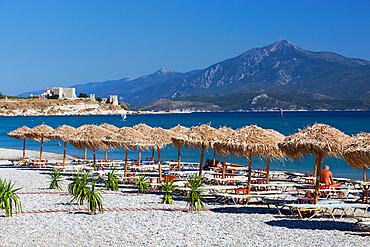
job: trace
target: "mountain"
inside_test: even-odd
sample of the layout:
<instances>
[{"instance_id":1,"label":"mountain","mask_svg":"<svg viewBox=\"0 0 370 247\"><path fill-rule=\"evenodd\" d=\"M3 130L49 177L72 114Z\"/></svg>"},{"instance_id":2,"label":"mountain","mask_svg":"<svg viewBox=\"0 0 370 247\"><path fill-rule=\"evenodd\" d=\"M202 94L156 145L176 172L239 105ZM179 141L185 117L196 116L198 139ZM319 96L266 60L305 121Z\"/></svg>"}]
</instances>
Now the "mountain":
<instances>
[{"instance_id":1,"label":"mountain","mask_svg":"<svg viewBox=\"0 0 370 247\"><path fill-rule=\"evenodd\" d=\"M94 93L99 97L107 97L111 94L119 94L120 100L137 105L146 105L161 99L168 99L159 101L166 105L181 101L185 101L190 104L197 104L205 97L218 95L224 98L242 97L239 93L246 95L251 93L257 97L265 92L269 92L265 105L273 107L274 105L291 106L291 102L287 102L278 98L299 92L300 97L313 101L315 95L322 95L332 100L341 100L347 103L352 100L368 101L370 97L370 62L362 59L348 58L332 52L321 52L305 50L285 40L279 40L272 44L264 47L251 49L238 56L219 62L201 70L196 70L185 73L176 72L165 67L152 74L137 78L132 80L124 78L119 80L75 85L77 93ZM278 104L270 98L284 102L289 105ZM233 109L233 107L226 107L223 104L222 109ZM339 104L332 102L334 106ZM281 93L276 95L276 91ZM154 104L158 106L158 101ZM316 104L318 108L320 104Z\"/></svg>"}]
</instances>

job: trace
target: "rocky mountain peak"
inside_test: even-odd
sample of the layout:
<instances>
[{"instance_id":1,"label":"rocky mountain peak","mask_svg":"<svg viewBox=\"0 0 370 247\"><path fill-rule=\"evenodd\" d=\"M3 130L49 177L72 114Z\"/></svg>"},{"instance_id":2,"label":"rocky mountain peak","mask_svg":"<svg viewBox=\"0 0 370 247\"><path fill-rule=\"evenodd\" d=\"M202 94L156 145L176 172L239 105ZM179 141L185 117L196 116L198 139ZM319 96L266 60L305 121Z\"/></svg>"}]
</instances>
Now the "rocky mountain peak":
<instances>
[{"instance_id":1,"label":"rocky mountain peak","mask_svg":"<svg viewBox=\"0 0 370 247\"><path fill-rule=\"evenodd\" d=\"M270 52L279 51L290 51L299 49L298 47L287 40L283 39L281 39L268 46L268 48Z\"/></svg>"},{"instance_id":2,"label":"rocky mountain peak","mask_svg":"<svg viewBox=\"0 0 370 247\"><path fill-rule=\"evenodd\" d=\"M162 74L175 73L175 71L167 67L165 67L161 68L161 69L157 71L157 74Z\"/></svg>"}]
</instances>

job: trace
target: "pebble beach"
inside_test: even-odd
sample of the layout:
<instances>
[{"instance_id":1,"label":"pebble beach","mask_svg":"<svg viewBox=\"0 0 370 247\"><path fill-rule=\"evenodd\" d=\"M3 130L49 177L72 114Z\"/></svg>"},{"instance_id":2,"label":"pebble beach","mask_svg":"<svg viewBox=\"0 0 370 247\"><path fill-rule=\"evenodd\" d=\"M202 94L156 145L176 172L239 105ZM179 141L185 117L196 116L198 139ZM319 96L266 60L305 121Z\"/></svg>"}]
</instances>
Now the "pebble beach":
<instances>
[{"instance_id":1,"label":"pebble beach","mask_svg":"<svg viewBox=\"0 0 370 247\"><path fill-rule=\"evenodd\" d=\"M206 203L207 211L197 212L188 212L185 200L176 197L174 205L161 205L161 195L157 193L151 193L143 195L137 195L135 190L131 187L121 185L119 192L109 192L103 191L103 206L106 211L102 214L92 215L87 214L86 207L69 202L69 195L65 192L69 182L66 177L63 185L64 191L60 191L47 189L47 171L15 167L11 166L9 161L3 160L0 164L0 178L10 180L16 183L16 187L23 187L18 193L22 204L23 213L7 219L2 212L0 216L0 246L99 246L103 245L116 246L369 246L370 242L369 233L360 230L353 225L354 219L345 219L315 218L311 220L301 220L291 217L287 209L282 211L284 215L280 216L275 210L270 211L265 205L255 205L241 206L227 205L223 206Z\"/></svg>"}]
</instances>

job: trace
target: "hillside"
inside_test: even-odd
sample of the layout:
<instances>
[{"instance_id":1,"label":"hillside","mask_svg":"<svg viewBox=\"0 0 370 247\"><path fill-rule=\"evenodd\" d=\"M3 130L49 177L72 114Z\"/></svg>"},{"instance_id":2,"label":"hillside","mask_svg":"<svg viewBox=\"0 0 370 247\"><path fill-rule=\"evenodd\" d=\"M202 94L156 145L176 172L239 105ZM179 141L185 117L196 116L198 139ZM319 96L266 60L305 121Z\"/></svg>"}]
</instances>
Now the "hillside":
<instances>
[{"instance_id":1,"label":"hillside","mask_svg":"<svg viewBox=\"0 0 370 247\"><path fill-rule=\"evenodd\" d=\"M318 52L305 50L285 40L280 40L272 44L264 47L250 49L240 55L212 65L204 69L181 73L165 68L151 74L131 80L126 78L118 80L75 85L77 93L94 93L99 97L106 97L112 94L118 94L120 100L137 105L145 105L149 108L154 106L163 107L169 104L176 105L179 100L191 105L205 103L203 98L213 105L212 96L220 94L222 98L244 97L249 94L255 97L265 91L274 92L281 92L277 95L269 93L269 99L265 103L265 107L272 108L280 106L309 108L314 107L327 107L332 109L366 108L370 97L370 62L362 59L348 58L332 52ZM234 109L240 107L244 109L241 105L229 104L227 99L221 109ZM285 99L297 91L302 92L299 99ZM318 94L331 98L319 101L311 96ZM250 98L241 98L240 101L251 100ZM173 99L167 100L156 101L161 99ZM271 98L278 101L270 101ZM353 105L355 101L358 105Z\"/></svg>"}]
</instances>

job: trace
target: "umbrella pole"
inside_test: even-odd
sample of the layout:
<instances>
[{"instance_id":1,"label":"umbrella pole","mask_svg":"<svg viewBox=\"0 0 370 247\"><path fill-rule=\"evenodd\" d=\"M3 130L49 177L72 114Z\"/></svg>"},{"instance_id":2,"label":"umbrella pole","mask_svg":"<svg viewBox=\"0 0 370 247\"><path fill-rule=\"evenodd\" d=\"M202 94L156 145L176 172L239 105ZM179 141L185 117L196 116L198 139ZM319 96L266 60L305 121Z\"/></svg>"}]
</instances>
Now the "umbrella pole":
<instances>
[{"instance_id":1,"label":"umbrella pole","mask_svg":"<svg viewBox=\"0 0 370 247\"><path fill-rule=\"evenodd\" d=\"M105 162L107 162L107 147L105 147Z\"/></svg>"},{"instance_id":2,"label":"umbrella pole","mask_svg":"<svg viewBox=\"0 0 370 247\"><path fill-rule=\"evenodd\" d=\"M222 179L226 178L225 177L226 165L226 150L223 155L223 160L222 175Z\"/></svg>"},{"instance_id":3,"label":"umbrella pole","mask_svg":"<svg viewBox=\"0 0 370 247\"><path fill-rule=\"evenodd\" d=\"M321 166L322 158L322 154L316 154L315 164L316 170L316 184L315 189L314 204L317 204L319 195L320 183L319 175L320 175Z\"/></svg>"},{"instance_id":4,"label":"umbrella pole","mask_svg":"<svg viewBox=\"0 0 370 247\"><path fill-rule=\"evenodd\" d=\"M23 160L25 160L25 150L26 138L23 138Z\"/></svg>"},{"instance_id":5,"label":"umbrella pole","mask_svg":"<svg viewBox=\"0 0 370 247\"><path fill-rule=\"evenodd\" d=\"M269 184L269 165L270 161L269 156L267 156L266 161L266 179L267 179L266 183Z\"/></svg>"},{"instance_id":6,"label":"umbrella pole","mask_svg":"<svg viewBox=\"0 0 370 247\"><path fill-rule=\"evenodd\" d=\"M162 182L162 177L161 162L161 157L160 150L158 147L158 163L159 177L159 183Z\"/></svg>"},{"instance_id":7,"label":"umbrella pole","mask_svg":"<svg viewBox=\"0 0 370 247\"><path fill-rule=\"evenodd\" d=\"M216 151L214 148L213 159L213 166L215 166L216 159L215 161L216 154Z\"/></svg>"},{"instance_id":8,"label":"umbrella pole","mask_svg":"<svg viewBox=\"0 0 370 247\"><path fill-rule=\"evenodd\" d=\"M364 165L363 172L363 179L365 183L367 181L366 176L366 168Z\"/></svg>"},{"instance_id":9,"label":"umbrella pole","mask_svg":"<svg viewBox=\"0 0 370 247\"><path fill-rule=\"evenodd\" d=\"M43 135L41 138L41 143L40 156L40 163L42 159L43 145Z\"/></svg>"},{"instance_id":10,"label":"umbrella pole","mask_svg":"<svg viewBox=\"0 0 370 247\"><path fill-rule=\"evenodd\" d=\"M140 166L141 160L141 148L139 148L139 155L138 162L138 166Z\"/></svg>"},{"instance_id":11,"label":"umbrella pole","mask_svg":"<svg viewBox=\"0 0 370 247\"><path fill-rule=\"evenodd\" d=\"M68 143L64 142L64 151L63 162L63 166L65 166L66 156L66 144Z\"/></svg>"},{"instance_id":12,"label":"umbrella pole","mask_svg":"<svg viewBox=\"0 0 370 247\"><path fill-rule=\"evenodd\" d=\"M85 146L85 155L84 158L86 162L87 156L87 148Z\"/></svg>"},{"instance_id":13,"label":"umbrella pole","mask_svg":"<svg viewBox=\"0 0 370 247\"><path fill-rule=\"evenodd\" d=\"M205 147L203 143L201 149L201 156L199 170L199 178L202 174L203 164L204 155L204 151Z\"/></svg>"},{"instance_id":14,"label":"umbrella pole","mask_svg":"<svg viewBox=\"0 0 370 247\"><path fill-rule=\"evenodd\" d=\"M126 148L125 159L125 171L124 176L127 177L127 167L128 153L128 148Z\"/></svg>"},{"instance_id":15,"label":"umbrella pole","mask_svg":"<svg viewBox=\"0 0 370 247\"><path fill-rule=\"evenodd\" d=\"M93 149L93 161L94 171L96 171L96 162L95 149Z\"/></svg>"},{"instance_id":16,"label":"umbrella pole","mask_svg":"<svg viewBox=\"0 0 370 247\"><path fill-rule=\"evenodd\" d=\"M182 170L181 169L180 156L181 150L179 146L178 151L178 171Z\"/></svg>"},{"instance_id":17,"label":"umbrella pole","mask_svg":"<svg viewBox=\"0 0 370 247\"><path fill-rule=\"evenodd\" d=\"M251 186L251 182L252 166L252 154L249 154L249 159L248 174L248 181L247 190L249 196L250 193Z\"/></svg>"}]
</instances>

